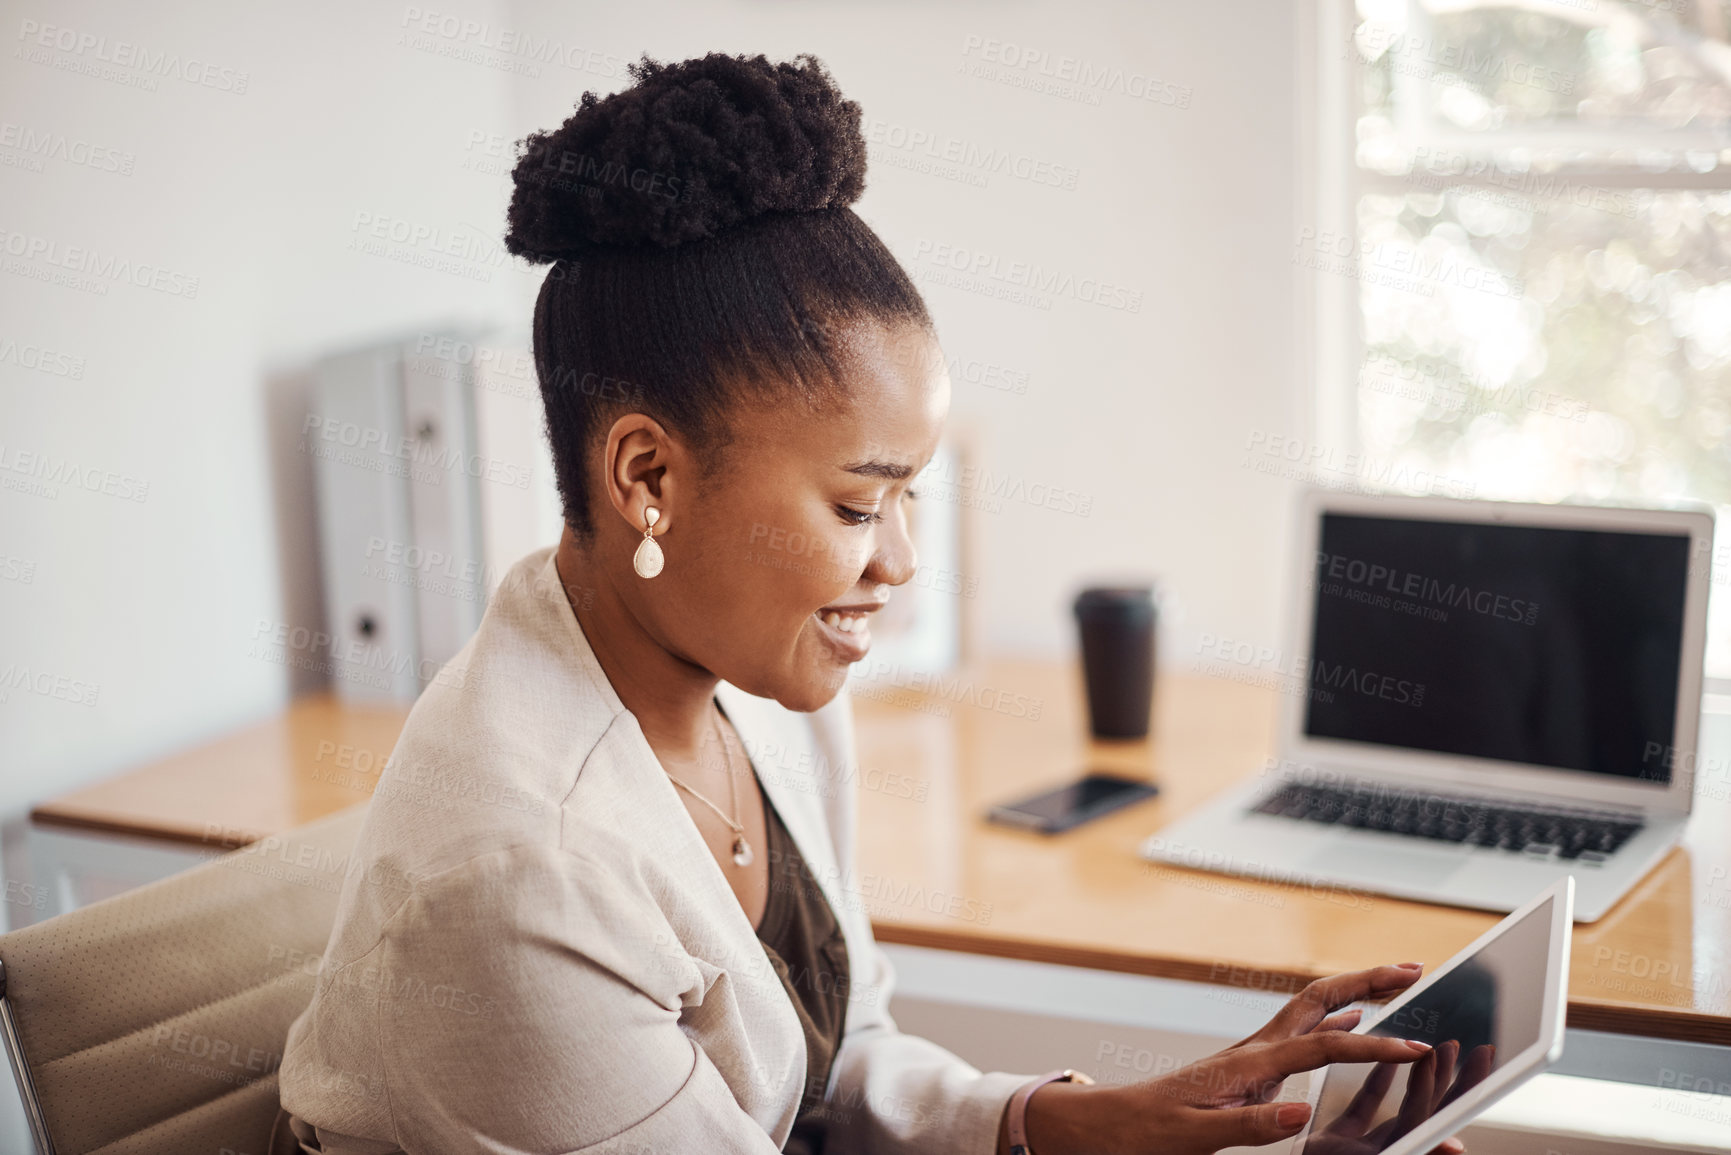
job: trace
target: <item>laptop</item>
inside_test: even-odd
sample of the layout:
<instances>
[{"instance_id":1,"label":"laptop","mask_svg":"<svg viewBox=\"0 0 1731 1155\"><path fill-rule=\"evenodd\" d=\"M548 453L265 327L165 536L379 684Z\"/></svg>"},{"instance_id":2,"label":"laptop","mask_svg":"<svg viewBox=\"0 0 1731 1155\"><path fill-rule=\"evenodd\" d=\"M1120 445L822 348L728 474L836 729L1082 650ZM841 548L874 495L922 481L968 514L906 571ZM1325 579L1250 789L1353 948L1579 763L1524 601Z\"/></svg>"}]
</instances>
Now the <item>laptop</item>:
<instances>
[{"instance_id":1,"label":"laptop","mask_svg":"<svg viewBox=\"0 0 1731 1155\"><path fill-rule=\"evenodd\" d=\"M1146 859L1276 882L1347 889L1493 911L1512 911L1568 874L1576 878L1575 921L1595 922L1680 840L1691 811L1699 718L1713 521L1709 512L1383 497L1312 491L1302 497L1286 650L1203 639L1202 672L1278 688L1283 698L1277 755L1244 782L1141 844Z\"/></svg>"}]
</instances>

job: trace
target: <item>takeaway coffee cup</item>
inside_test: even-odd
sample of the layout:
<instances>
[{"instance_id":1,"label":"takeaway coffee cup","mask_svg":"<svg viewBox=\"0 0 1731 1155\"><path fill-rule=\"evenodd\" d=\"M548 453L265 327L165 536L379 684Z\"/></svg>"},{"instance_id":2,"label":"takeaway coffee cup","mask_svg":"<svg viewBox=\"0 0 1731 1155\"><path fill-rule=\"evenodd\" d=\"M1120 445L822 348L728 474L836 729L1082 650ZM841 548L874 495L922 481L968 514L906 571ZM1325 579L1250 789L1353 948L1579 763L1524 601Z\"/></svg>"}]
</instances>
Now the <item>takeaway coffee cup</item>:
<instances>
[{"instance_id":1,"label":"takeaway coffee cup","mask_svg":"<svg viewBox=\"0 0 1731 1155\"><path fill-rule=\"evenodd\" d=\"M1078 593L1073 608L1077 620L1092 735L1100 739L1141 739L1148 735L1154 676L1156 612L1152 585L1092 586Z\"/></svg>"}]
</instances>

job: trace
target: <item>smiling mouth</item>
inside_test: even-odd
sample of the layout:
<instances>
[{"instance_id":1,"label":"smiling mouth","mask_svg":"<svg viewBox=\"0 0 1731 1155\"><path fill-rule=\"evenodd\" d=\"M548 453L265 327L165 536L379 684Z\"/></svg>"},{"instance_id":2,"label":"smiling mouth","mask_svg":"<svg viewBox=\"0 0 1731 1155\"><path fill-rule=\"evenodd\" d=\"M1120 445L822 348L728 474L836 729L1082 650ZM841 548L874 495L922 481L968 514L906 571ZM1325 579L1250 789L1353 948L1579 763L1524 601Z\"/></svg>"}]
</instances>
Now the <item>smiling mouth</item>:
<instances>
[{"instance_id":1,"label":"smiling mouth","mask_svg":"<svg viewBox=\"0 0 1731 1155\"><path fill-rule=\"evenodd\" d=\"M816 614L823 623L845 633L868 632L867 614L862 612L829 610L820 610Z\"/></svg>"},{"instance_id":2,"label":"smiling mouth","mask_svg":"<svg viewBox=\"0 0 1731 1155\"><path fill-rule=\"evenodd\" d=\"M869 617L879 606L824 607L814 612L813 617L819 625L819 633L842 659L851 663L863 659L871 643Z\"/></svg>"}]
</instances>

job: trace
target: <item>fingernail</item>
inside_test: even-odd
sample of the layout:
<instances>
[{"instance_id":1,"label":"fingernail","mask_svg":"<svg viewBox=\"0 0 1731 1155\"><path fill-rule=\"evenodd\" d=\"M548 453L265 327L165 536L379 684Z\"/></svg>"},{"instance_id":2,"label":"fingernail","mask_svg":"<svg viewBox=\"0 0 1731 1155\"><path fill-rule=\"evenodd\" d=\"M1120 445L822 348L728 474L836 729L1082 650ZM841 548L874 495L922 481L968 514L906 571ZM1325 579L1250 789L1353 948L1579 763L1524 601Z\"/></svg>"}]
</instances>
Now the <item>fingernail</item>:
<instances>
[{"instance_id":1,"label":"fingernail","mask_svg":"<svg viewBox=\"0 0 1731 1155\"><path fill-rule=\"evenodd\" d=\"M1431 1045L1417 1040L1409 1039L1403 1041L1412 1049L1419 1052L1426 1052L1433 1049Z\"/></svg>"},{"instance_id":2,"label":"fingernail","mask_svg":"<svg viewBox=\"0 0 1731 1155\"><path fill-rule=\"evenodd\" d=\"M1396 965L1400 969L1410 969L1415 970L1422 969L1423 964L1419 962L1406 962Z\"/></svg>"},{"instance_id":3,"label":"fingernail","mask_svg":"<svg viewBox=\"0 0 1731 1155\"><path fill-rule=\"evenodd\" d=\"M1300 1126L1309 1118L1309 1108L1307 1104L1301 1103L1289 1103L1280 1107L1276 1114L1276 1124L1282 1128L1295 1128Z\"/></svg>"}]
</instances>

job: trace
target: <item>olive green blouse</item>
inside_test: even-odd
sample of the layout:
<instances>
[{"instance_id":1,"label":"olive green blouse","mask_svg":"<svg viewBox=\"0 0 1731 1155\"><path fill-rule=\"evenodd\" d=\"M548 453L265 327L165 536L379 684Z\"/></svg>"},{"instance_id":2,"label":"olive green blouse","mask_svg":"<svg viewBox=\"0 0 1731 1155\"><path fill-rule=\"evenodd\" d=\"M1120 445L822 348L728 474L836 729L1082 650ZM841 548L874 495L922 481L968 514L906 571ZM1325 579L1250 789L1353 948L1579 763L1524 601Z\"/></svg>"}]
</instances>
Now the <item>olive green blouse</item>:
<instances>
[{"instance_id":1,"label":"olive green blouse","mask_svg":"<svg viewBox=\"0 0 1731 1155\"><path fill-rule=\"evenodd\" d=\"M770 891L757 933L796 1010L806 1043L806 1082L794 1124L782 1151L799 1155L819 1155L824 1147L827 1119L824 1110L824 1093L835 1054L843 1034L849 973L846 944L837 919L778 814L765 795Z\"/></svg>"}]
</instances>

